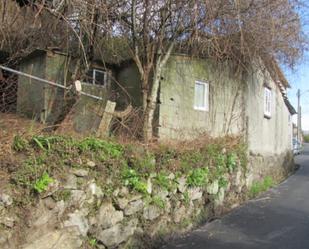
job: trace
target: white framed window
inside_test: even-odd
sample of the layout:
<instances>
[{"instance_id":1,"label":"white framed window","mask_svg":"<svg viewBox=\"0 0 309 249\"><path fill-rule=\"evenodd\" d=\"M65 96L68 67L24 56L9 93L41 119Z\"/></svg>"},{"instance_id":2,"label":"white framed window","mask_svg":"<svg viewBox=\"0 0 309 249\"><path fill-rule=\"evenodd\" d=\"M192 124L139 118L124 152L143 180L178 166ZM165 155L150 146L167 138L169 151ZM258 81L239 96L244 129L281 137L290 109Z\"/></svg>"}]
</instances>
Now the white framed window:
<instances>
[{"instance_id":1,"label":"white framed window","mask_svg":"<svg viewBox=\"0 0 309 249\"><path fill-rule=\"evenodd\" d=\"M92 84L97 85L105 86L106 84L107 77L106 77L107 75L105 71L96 69L93 69L92 78Z\"/></svg>"},{"instance_id":2,"label":"white framed window","mask_svg":"<svg viewBox=\"0 0 309 249\"><path fill-rule=\"evenodd\" d=\"M272 113L271 114L272 98L272 92L270 88L266 87L264 89L264 116L268 118L270 118Z\"/></svg>"},{"instance_id":3,"label":"white framed window","mask_svg":"<svg viewBox=\"0 0 309 249\"><path fill-rule=\"evenodd\" d=\"M199 81L195 81L194 101L194 108L195 110L208 111L209 109L209 84L205 82Z\"/></svg>"}]
</instances>

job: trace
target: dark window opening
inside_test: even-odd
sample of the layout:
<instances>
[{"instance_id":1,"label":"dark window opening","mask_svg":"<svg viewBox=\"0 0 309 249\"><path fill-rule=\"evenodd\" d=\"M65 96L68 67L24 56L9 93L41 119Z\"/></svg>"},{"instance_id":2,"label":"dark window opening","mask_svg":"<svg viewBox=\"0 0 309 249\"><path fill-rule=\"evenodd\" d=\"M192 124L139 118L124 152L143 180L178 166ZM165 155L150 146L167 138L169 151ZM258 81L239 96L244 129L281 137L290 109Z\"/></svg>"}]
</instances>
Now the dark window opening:
<instances>
[{"instance_id":1,"label":"dark window opening","mask_svg":"<svg viewBox=\"0 0 309 249\"><path fill-rule=\"evenodd\" d=\"M107 81L107 75L106 71L101 70L97 69L92 69L87 72L87 77L86 81L91 84L103 86L105 86Z\"/></svg>"}]
</instances>

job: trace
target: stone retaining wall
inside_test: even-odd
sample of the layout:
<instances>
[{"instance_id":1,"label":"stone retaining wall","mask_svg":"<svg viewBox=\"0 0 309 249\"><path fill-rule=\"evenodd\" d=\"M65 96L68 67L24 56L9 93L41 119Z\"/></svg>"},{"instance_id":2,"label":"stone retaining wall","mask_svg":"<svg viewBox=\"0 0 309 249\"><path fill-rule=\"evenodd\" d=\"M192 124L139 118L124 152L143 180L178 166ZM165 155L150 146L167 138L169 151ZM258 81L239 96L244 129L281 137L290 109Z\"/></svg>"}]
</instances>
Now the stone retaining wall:
<instances>
[{"instance_id":1,"label":"stone retaining wall","mask_svg":"<svg viewBox=\"0 0 309 249\"><path fill-rule=\"evenodd\" d=\"M175 182L175 188L171 190L161 188L154 184L155 174L148 179L147 188L148 194L139 194L131 191L126 187L117 188L109 195L90 177L87 170L73 170L65 176L65 182L58 180L39 198L38 204L28 219L29 226L26 230L25 242L18 248L27 249L49 249L53 248L62 249L93 248L128 248L132 246L136 248L149 248L149 241L155 241L159 235L191 228L194 223L211 217L216 213L221 212L222 208L238 203L245 190L245 172L239 167L235 172L228 176L229 183L223 187L217 179L203 188L191 188L187 186L185 176L176 176L172 173L168 176L170 180ZM0 223L5 225L7 219L12 220L12 226L7 228L7 233L0 235L0 248L17 248L16 242L12 228L18 224L18 218L10 215L11 202L1 207L2 199L8 195L3 195L0 199L1 215ZM89 243L94 245L89 248Z\"/></svg>"},{"instance_id":2,"label":"stone retaining wall","mask_svg":"<svg viewBox=\"0 0 309 249\"><path fill-rule=\"evenodd\" d=\"M27 226L24 231L24 239L20 246L15 236L16 228L21 221L18 217L12 214L13 201L11 197L12 193L0 193L0 223L2 227L0 235L0 248L45 249L55 248L60 249L98 248L150 248L152 242L157 240L160 235L165 235L174 232L182 232L190 228L199 222L209 219L235 207L244 201L249 188L253 181L259 180L266 176L271 176L277 181L288 175L293 169L293 159L289 152L283 155L271 157L265 157L258 155L250 155L248 173L241 167L237 167L233 172L225 176L228 184L223 184L218 180L214 180L203 187L188 187L186 176L176 176L172 173L168 175L169 180L175 183L174 188L167 190L155 184L156 174L149 177L147 184L147 194L139 194L123 186L113 190L109 194L107 189L102 189L99 185L90 175L90 169L72 169L60 179L56 179L46 192L40 195L37 205L27 216ZM89 162L88 167L94 167L95 163Z\"/></svg>"},{"instance_id":3,"label":"stone retaining wall","mask_svg":"<svg viewBox=\"0 0 309 249\"><path fill-rule=\"evenodd\" d=\"M267 176L271 176L276 182L280 182L293 172L294 172L295 168L293 153L291 151L287 151L279 155L263 155L250 153L248 163L247 182L247 186L251 185L253 181L258 181L262 179Z\"/></svg>"}]
</instances>

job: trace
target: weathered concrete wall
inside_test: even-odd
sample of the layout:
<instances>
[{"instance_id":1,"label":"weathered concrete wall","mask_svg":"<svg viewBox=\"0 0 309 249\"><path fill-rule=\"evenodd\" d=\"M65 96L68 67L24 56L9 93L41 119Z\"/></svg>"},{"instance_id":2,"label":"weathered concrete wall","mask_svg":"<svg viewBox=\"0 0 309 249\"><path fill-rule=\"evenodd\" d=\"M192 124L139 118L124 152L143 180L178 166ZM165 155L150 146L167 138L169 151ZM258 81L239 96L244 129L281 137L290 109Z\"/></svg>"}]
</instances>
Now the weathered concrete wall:
<instances>
[{"instance_id":1,"label":"weathered concrete wall","mask_svg":"<svg viewBox=\"0 0 309 249\"><path fill-rule=\"evenodd\" d=\"M18 112L31 118L34 118L44 123L54 124L58 119L62 113L64 104L64 90L44 83L39 81L33 80L27 77L19 76L18 83ZM39 51L22 61L19 67L20 71L24 72L28 74L60 84L64 84L65 80L65 75L67 71L67 62L68 58L64 55L55 53L51 53L43 51Z\"/></svg>"},{"instance_id":2,"label":"weathered concrete wall","mask_svg":"<svg viewBox=\"0 0 309 249\"><path fill-rule=\"evenodd\" d=\"M116 78L119 84L123 87L125 91L121 89L117 88L117 86L115 86L118 90L120 94L126 94L125 92L130 96L132 105L135 107L141 107L142 105L142 100L141 85L140 76L137 67L133 64L129 64L131 65L126 66L117 73ZM119 103L120 106L125 106L125 103ZM118 103L122 101L120 97Z\"/></svg>"},{"instance_id":3,"label":"weathered concrete wall","mask_svg":"<svg viewBox=\"0 0 309 249\"><path fill-rule=\"evenodd\" d=\"M229 64L219 64L207 59L196 59L178 55L170 58L163 72L160 88L157 123L158 136L161 140L172 139L190 139L206 132L213 136L220 136L228 134L248 134L249 150L257 154L279 154L291 150L292 129L288 111L278 87L267 73L255 72L248 73L246 77L236 75ZM117 76L117 79L125 88L130 95L135 106L142 106L142 100L139 74L135 65L126 66ZM209 83L209 111L194 110L194 88L196 80ZM266 80L273 91L272 115L270 119L264 118L264 89L263 85Z\"/></svg>"},{"instance_id":4,"label":"weathered concrete wall","mask_svg":"<svg viewBox=\"0 0 309 249\"><path fill-rule=\"evenodd\" d=\"M248 75L247 80L247 87L246 101L247 131L249 151L253 152L255 154L261 154L266 156L275 154L277 155L291 151L292 128L292 124L289 120L290 114L285 104L281 93L278 87L268 74L266 72L256 71ZM272 89L271 112L271 117L269 118L264 117L264 85L265 83Z\"/></svg>"},{"instance_id":5,"label":"weathered concrete wall","mask_svg":"<svg viewBox=\"0 0 309 249\"><path fill-rule=\"evenodd\" d=\"M27 77L19 76L18 81L17 106L17 112L22 115L24 115L30 118L41 121L44 120L44 111L45 85L38 81L30 79ZM19 70L26 73L34 75L41 78L45 78L46 58L42 56L37 57L29 58L30 59L20 65Z\"/></svg>"},{"instance_id":6,"label":"weathered concrete wall","mask_svg":"<svg viewBox=\"0 0 309 249\"><path fill-rule=\"evenodd\" d=\"M271 176L277 181L282 180L294 170L294 164L291 145L292 135L292 123L290 119L290 114L287 107L284 102L282 95L278 87L274 81L266 71L262 72L261 70L252 70L250 74L247 74L246 80L247 84L247 90L245 96L246 102L247 135L248 149L250 154L248 168L248 178L249 186L252 181L259 180L266 176ZM266 84L270 88L272 93L271 100L271 118L264 117L264 90Z\"/></svg>"},{"instance_id":7,"label":"weathered concrete wall","mask_svg":"<svg viewBox=\"0 0 309 249\"><path fill-rule=\"evenodd\" d=\"M172 139L191 139L203 133L207 132L213 136L220 136L228 134L238 134L244 131L244 120L243 95L244 85L239 77L235 76L229 65L225 64L217 64L209 60L201 59L193 59L189 57L180 55L178 56L172 56L169 60L163 71L160 89L159 102L156 113L154 130L157 130L156 134L161 140ZM117 75L118 82L122 85L131 97L132 104L136 107L142 107L141 85L139 73L137 68L133 63L123 68ZM209 84L209 111L194 110L194 87L197 80L205 82Z\"/></svg>"},{"instance_id":8,"label":"weathered concrete wall","mask_svg":"<svg viewBox=\"0 0 309 249\"><path fill-rule=\"evenodd\" d=\"M44 120L45 118L46 123L53 124L58 121L63 113L63 109L65 104L64 95L65 94L64 89L47 85L46 84L44 94L45 94L44 98L45 114ZM68 69L69 57L61 54L46 53L46 79L57 83L65 85L66 77L67 72L68 74Z\"/></svg>"},{"instance_id":9,"label":"weathered concrete wall","mask_svg":"<svg viewBox=\"0 0 309 249\"><path fill-rule=\"evenodd\" d=\"M243 116L244 112L243 93L242 95L244 85L240 77L235 76L229 65L225 64L218 64L206 59L194 59L184 56L172 56L168 62L163 73L161 84L159 112L159 139L191 139L203 133L207 132L213 136L220 136L228 134L238 134L242 132L244 128L244 121ZM209 111L194 110L194 97L195 81L204 81L209 84Z\"/></svg>"},{"instance_id":10,"label":"weathered concrete wall","mask_svg":"<svg viewBox=\"0 0 309 249\"><path fill-rule=\"evenodd\" d=\"M65 96L64 89L48 85L41 82L31 80L26 77L20 77L18 91L18 109L19 113L24 114L31 118L35 118L43 123L54 124L64 119L64 116L70 112L73 118L73 124L75 131L88 134L96 131L100 123L104 110L107 98L108 86L106 87L88 84L82 84L83 91L103 98L105 101L99 101L86 96L81 96L73 106L71 111L72 105L75 101L70 93ZM66 85L72 74L74 63L69 57L63 54L43 51L38 51L38 53L22 62L20 66L21 71L60 84Z\"/></svg>"}]
</instances>

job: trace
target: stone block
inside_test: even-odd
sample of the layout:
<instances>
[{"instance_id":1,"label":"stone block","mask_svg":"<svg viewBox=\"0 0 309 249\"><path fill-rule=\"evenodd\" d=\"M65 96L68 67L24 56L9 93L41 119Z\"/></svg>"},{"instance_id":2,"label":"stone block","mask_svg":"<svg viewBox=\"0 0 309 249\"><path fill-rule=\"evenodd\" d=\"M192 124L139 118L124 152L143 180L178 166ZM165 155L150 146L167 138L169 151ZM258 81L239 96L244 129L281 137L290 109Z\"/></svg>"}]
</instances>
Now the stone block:
<instances>
[{"instance_id":1,"label":"stone block","mask_svg":"<svg viewBox=\"0 0 309 249\"><path fill-rule=\"evenodd\" d=\"M113 203L107 202L109 203L103 203L100 208L98 212L97 219L97 225L103 229L106 229L111 227L115 225L123 220L124 216L122 211L117 211L112 204Z\"/></svg>"},{"instance_id":2,"label":"stone block","mask_svg":"<svg viewBox=\"0 0 309 249\"><path fill-rule=\"evenodd\" d=\"M142 210L144 206L144 204L142 200L140 199L129 203L125 209L124 208L124 213L127 217L128 216L132 215Z\"/></svg>"},{"instance_id":3,"label":"stone block","mask_svg":"<svg viewBox=\"0 0 309 249\"><path fill-rule=\"evenodd\" d=\"M151 221L157 218L161 215L162 211L160 208L154 205L150 205L144 208L143 216L146 220L150 220Z\"/></svg>"},{"instance_id":4,"label":"stone block","mask_svg":"<svg viewBox=\"0 0 309 249\"><path fill-rule=\"evenodd\" d=\"M114 226L107 229L101 231L97 234L96 238L101 242L108 248L114 248L118 246L120 244L128 240L134 233L136 229L138 223L138 219L133 219L128 222L127 225L121 224L117 224Z\"/></svg>"}]
</instances>

